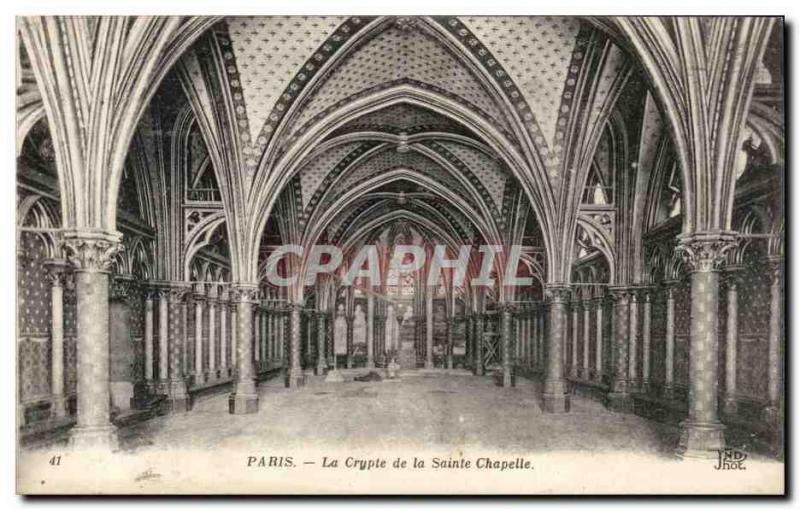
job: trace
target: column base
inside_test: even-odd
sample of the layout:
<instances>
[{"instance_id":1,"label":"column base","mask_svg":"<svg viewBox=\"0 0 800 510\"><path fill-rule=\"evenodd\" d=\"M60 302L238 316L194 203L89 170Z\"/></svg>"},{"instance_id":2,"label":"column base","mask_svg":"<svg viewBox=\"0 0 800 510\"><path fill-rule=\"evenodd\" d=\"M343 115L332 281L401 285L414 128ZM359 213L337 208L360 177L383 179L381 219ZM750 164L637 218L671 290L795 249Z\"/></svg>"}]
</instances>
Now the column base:
<instances>
[{"instance_id":1,"label":"column base","mask_svg":"<svg viewBox=\"0 0 800 510\"><path fill-rule=\"evenodd\" d=\"M53 418L63 418L68 415L67 402L66 398L63 396L59 396L53 398L51 405L51 413Z\"/></svg>"},{"instance_id":2,"label":"column base","mask_svg":"<svg viewBox=\"0 0 800 510\"><path fill-rule=\"evenodd\" d=\"M426 360L424 366L425 369L432 369L434 368L434 364L432 360Z\"/></svg>"},{"instance_id":3,"label":"column base","mask_svg":"<svg viewBox=\"0 0 800 510\"><path fill-rule=\"evenodd\" d=\"M353 368L353 361L352 357L349 357L349 355L346 361L346 367L349 369Z\"/></svg>"},{"instance_id":4,"label":"column base","mask_svg":"<svg viewBox=\"0 0 800 510\"><path fill-rule=\"evenodd\" d=\"M692 422L688 420L681 423L681 434L678 446L674 452L681 458L718 458L720 450L724 449L725 445L724 432L725 426L718 422Z\"/></svg>"},{"instance_id":5,"label":"column base","mask_svg":"<svg viewBox=\"0 0 800 510\"><path fill-rule=\"evenodd\" d=\"M206 381L205 374L195 374L194 373L193 378L194 385L200 386L205 384Z\"/></svg>"},{"instance_id":6,"label":"column base","mask_svg":"<svg viewBox=\"0 0 800 510\"><path fill-rule=\"evenodd\" d=\"M607 409L613 412L631 414L634 412L634 401L629 393L611 392L606 395L605 405Z\"/></svg>"},{"instance_id":7,"label":"column base","mask_svg":"<svg viewBox=\"0 0 800 510\"><path fill-rule=\"evenodd\" d=\"M345 381L345 380L341 373L338 370L334 369L329 371L324 381L324 382L329 383L341 383Z\"/></svg>"},{"instance_id":8,"label":"column base","mask_svg":"<svg viewBox=\"0 0 800 510\"><path fill-rule=\"evenodd\" d=\"M546 413L566 413L570 411L570 398L567 390L566 381L561 379L557 380L545 380L542 398L542 410Z\"/></svg>"},{"instance_id":9,"label":"column base","mask_svg":"<svg viewBox=\"0 0 800 510\"><path fill-rule=\"evenodd\" d=\"M314 374L317 376L321 376L325 375L326 369L324 362L318 362L314 370Z\"/></svg>"},{"instance_id":10,"label":"column base","mask_svg":"<svg viewBox=\"0 0 800 510\"><path fill-rule=\"evenodd\" d=\"M479 365L477 365L474 369L474 375L479 376L483 376L483 367Z\"/></svg>"},{"instance_id":11,"label":"column base","mask_svg":"<svg viewBox=\"0 0 800 510\"><path fill-rule=\"evenodd\" d=\"M513 380L511 370L504 370L503 373L502 383L503 387L507 388L513 386Z\"/></svg>"},{"instance_id":12,"label":"column base","mask_svg":"<svg viewBox=\"0 0 800 510\"><path fill-rule=\"evenodd\" d=\"M305 376L301 368L287 370L288 371L286 376L285 385L288 388L298 388L304 386L305 382ZM321 373L316 375L322 375Z\"/></svg>"},{"instance_id":13,"label":"column base","mask_svg":"<svg viewBox=\"0 0 800 510\"><path fill-rule=\"evenodd\" d=\"M453 358L448 356L446 366L448 370L452 370L454 365L453 362Z\"/></svg>"},{"instance_id":14,"label":"column base","mask_svg":"<svg viewBox=\"0 0 800 510\"><path fill-rule=\"evenodd\" d=\"M257 394L246 394L234 393L229 396L229 414L254 414L258 412L258 403L259 399Z\"/></svg>"},{"instance_id":15,"label":"column base","mask_svg":"<svg viewBox=\"0 0 800 510\"><path fill-rule=\"evenodd\" d=\"M81 427L77 426L71 429L69 439L69 443L72 448L79 450L83 449L88 450L102 450L113 451L118 448L117 428L111 424L106 426L94 427Z\"/></svg>"},{"instance_id":16,"label":"column base","mask_svg":"<svg viewBox=\"0 0 800 510\"><path fill-rule=\"evenodd\" d=\"M770 425L778 425L780 421L780 414L777 406L771 405L764 408L762 412L762 420L766 423Z\"/></svg>"},{"instance_id":17,"label":"column base","mask_svg":"<svg viewBox=\"0 0 800 510\"><path fill-rule=\"evenodd\" d=\"M665 385L663 388L663 397L669 400L673 400L675 397L675 390L673 386L669 385Z\"/></svg>"},{"instance_id":18,"label":"column base","mask_svg":"<svg viewBox=\"0 0 800 510\"><path fill-rule=\"evenodd\" d=\"M734 416L738 414L738 403L735 398L731 397L725 397L722 403L722 414L728 416Z\"/></svg>"},{"instance_id":19,"label":"column base","mask_svg":"<svg viewBox=\"0 0 800 510\"><path fill-rule=\"evenodd\" d=\"M169 395L165 401L163 409L167 414L188 412L191 408L190 400L188 396L173 396Z\"/></svg>"}]
</instances>

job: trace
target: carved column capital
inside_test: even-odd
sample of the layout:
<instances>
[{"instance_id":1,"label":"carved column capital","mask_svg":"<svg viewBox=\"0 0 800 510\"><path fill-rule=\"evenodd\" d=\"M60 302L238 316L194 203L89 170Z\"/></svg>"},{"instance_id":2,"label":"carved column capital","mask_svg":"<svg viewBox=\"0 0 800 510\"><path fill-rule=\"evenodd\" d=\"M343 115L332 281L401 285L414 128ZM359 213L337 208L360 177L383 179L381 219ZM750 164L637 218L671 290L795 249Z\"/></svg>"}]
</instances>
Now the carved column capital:
<instances>
[{"instance_id":1,"label":"carved column capital","mask_svg":"<svg viewBox=\"0 0 800 510\"><path fill-rule=\"evenodd\" d=\"M192 289L190 284L182 282L171 282L168 286L164 288L167 298L170 303L177 304L183 302L184 298L190 293Z\"/></svg>"},{"instance_id":2,"label":"carved column capital","mask_svg":"<svg viewBox=\"0 0 800 510\"><path fill-rule=\"evenodd\" d=\"M115 232L109 232L97 230L73 230L61 232L61 245L64 251L66 258L76 271L83 272L108 272L114 257L124 248L121 241L122 234Z\"/></svg>"},{"instance_id":3,"label":"carved column capital","mask_svg":"<svg viewBox=\"0 0 800 510\"><path fill-rule=\"evenodd\" d=\"M136 282L133 275L125 274L121 274L117 275L114 275L110 282L110 287L109 292L111 300L123 301L127 301L132 298L134 293L136 290Z\"/></svg>"},{"instance_id":4,"label":"carved column capital","mask_svg":"<svg viewBox=\"0 0 800 510\"><path fill-rule=\"evenodd\" d=\"M47 272L47 277L48 279L54 287L60 287L64 285L65 275L70 270L70 265L66 259L49 259L43 262Z\"/></svg>"},{"instance_id":5,"label":"carved column capital","mask_svg":"<svg viewBox=\"0 0 800 510\"><path fill-rule=\"evenodd\" d=\"M568 285L558 284L554 284L546 286L545 292L551 302L556 303L565 304L569 302L571 298L572 294L572 289Z\"/></svg>"},{"instance_id":6,"label":"carved column capital","mask_svg":"<svg viewBox=\"0 0 800 510\"><path fill-rule=\"evenodd\" d=\"M735 247L738 241L735 232L714 232L695 233L688 236L681 236L676 250L691 270L699 272L708 272L717 271L723 266L727 259L727 252Z\"/></svg>"},{"instance_id":7,"label":"carved column capital","mask_svg":"<svg viewBox=\"0 0 800 510\"><path fill-rule=\"evenodd\" d=\"M235 283L231 285L230 293L232 301L256 304L259 300L260 294L259 286L257 284Z\"/></svg>"},{"instance_id":8,"label":"carved column capital","mask_svg":"<svg viewBox=\"0 0 800 510\"><path fill-rule=\"evenodd\" d=\"M609 288L609 293L613 301L618 302L627 302L630 297L631 290L629 287L621 286L614 286Z\"/></svg>"}]
</instances>

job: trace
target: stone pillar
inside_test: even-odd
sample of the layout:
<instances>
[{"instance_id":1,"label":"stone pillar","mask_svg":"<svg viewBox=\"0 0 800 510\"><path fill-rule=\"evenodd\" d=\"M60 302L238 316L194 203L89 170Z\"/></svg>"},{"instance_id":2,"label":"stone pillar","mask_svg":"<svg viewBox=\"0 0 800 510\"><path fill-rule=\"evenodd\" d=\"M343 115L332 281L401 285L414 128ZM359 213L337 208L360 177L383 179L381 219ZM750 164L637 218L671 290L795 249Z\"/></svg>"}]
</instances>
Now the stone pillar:
<instances>
[{"instance_id":1,"label":"stone pillar","mask_svg":"<svg viewBox=\"0 0 800 510\"><path fill-rule=\"evenodd\" d=\"M587 380L589 380L591 376L590 371L590 348L591 304L591 299L587 296L583 301L583 308L584 312L583 323L582 370L582 377Z\"/></svg>"},{"instance_id":2,"label":"stone pillar","mask_svg":"<svg viewBox=\"0 0 800 510\"><path fill-rule=\"evenodd\" d=\"M644 301L643 306L642 344L642 392L648 392L650 387L651 355L651 324L652 302L652 293L650 289L644 289L643 294Z\"/></svg>"},{"instance_id":3,"label":"stone pillar","mask_svg":"<svg viewBox=\"0 0 800 510\"><path fill-rule=\"evenodd\" d=\"M782 270L780 260L770 260L771 279L770 294L770 316L769 325L767 379L768 404L763 413L763 420L771 425L779 425L781 421L781 311L782 307L781 292L781 280Z\"/></svg>"},{"instance_id":4,"label":"stone pillar","mask_svg":"<svg viewBox=\"0 0 800 510\"><path fill-rule=\"evenodd\" d=\"M630 330L628 337L628 381L629 391L639 387L638 369L637 365L638 359L637 346L638 348L638 309L639 293L638 289L631 289L630 294L629 308L630 312L629 326Z\"/></svg>"},{"instance_id":5,"label":"stone pillar","mask_svg":"<svg viewBox=\"0 0 800 510\"><path fill-rule=\"evenodd\" d=\"M571 292L569 286L549 285L546 290L550 300L547 351L547 365L545 371L545 376L543 394L543 411L549 413L559 413L568 412L570 403L566 382L564 378L564 370L562 354L566 338L567 308Z\"/></svg>"},{"instance_id":6,"label":"stone pillar","mask_svg":"<svg viewBox=\"0 0 800 510\"><path fill-rule=\"evenodd\" d=\"M197 282L194 287L194 296L195 317L194 328L195 332L194 371L194 381L195 385L201 385L205 383L203 360L203 325L205 290L203 283Z\"/></svg>"},{"instance_id":7,"label":"stone pillar","mask_svg":"<svg viewBox=\"0 0 800 510\"><path fill-rule=\"evenodd\" d=\"M216 364L216 338L217 300L218 294L216 285L210 283L208 291L208 303L207 307L208 313L208 364L209 380L213 381L217 379Z\"/></svg>"},{"instance_id":8,"label":"stone pillar","mask_svg":"<svg viewBox=\"0 0 800 510\"><path fill-rule=\"evenodd\" d=\"M374 297L370 289L367 295L367 313L366 336L367 357L366 364L367 368L375 368L374 351Z\"/></svg>"},{"instance_id":9,"label":"stone pillar","mask_svg":"<svg viewBox=\"0 0 800 510\"><path fill-rule=\"evenodd\" d=\"M425 309L426 325L425 348L425 368L430 369L434 367L433 354L433 328L433 295L435 288L431 287L425 288Z\"/></svg>"},{"instance_id":10,"label":"stone pillar","mask_svg":"<svg viewBox=\"0 0 800 510\"><path fill-rule=\"evenodd\" d=\"M185 412L189 410L190 406L189 396L187 391L183 361L183 350L185 343L185 333L182 318L184 307L183 299L190 289L179 283L172 283L169 289L169 333L168 337L169 347L169 379L166 404L169 412Z\"/></svg>"},{"instance_id":11,"label":"stone pillar","mask_svg":"<svg viewBox=\"0 0 800 510\"><path fill-rule=\"evenodd\" d=\"M674 287L676 282L666 282L666 316L665 339L665 379L663 391L665 398L674 399L674 351L675 337L674 332L675 316L674 312L675 308Z\"/></svg>"},{"instance_id":12,"label":"stone pillar","mask_svg":"<svg viewBox=\"0 0 800 510\"><path fill-rule=\"evenodd\" d=\"M614 287L610 289L613 302L613 314L615 322L614 329L614 354L613 359L614 363L612 379L609 393L606 400L607 407L614 412L633 412L633 402L630 395L628 385L628 342L630 313L629 300L629 289L622 287Z\"/></svg>"},{"instance_id":13,"label":"stone pillar","mask_svg":"<svg viewBox=\"0 0 800 510\"><path fill-rule=\"evenodd\" d=\"M261 331L261 324L262 316L260 307L261 303L260 299L254 304L253 329L253 337L251 341L253 345L252 349L254 360L254 368L258 374L262 369L261 342L262 344Z\"/></svg>"},{"instance_id":14,"label":"stone pillar","mask_svg":"<svg viewBox=\"0 0 800 510\"><path fill-rule=\"evenodd\" d=\"M511 340L512 316L512 308L508 305L503 305L501 309L501 319L500 324L502 365L503 387L512 387L512 367L511 352L512 344Z\"/></svg>"},{"instance_id":15,"label":"stone pillar","mask_svg":"<svg viewBox=\"0 0 800 510\"><path fill-rule=\"evenodd\" d=\"M237 325L238 309L234 298L234 294L232 290L229 290L229 309L230 331L229 346L230 354L230 365L229 372L231 376L235 376L238 370L237 357L238 348L237 346L238 330Z\"/></svg>"},{"instance_id":16,"label":"stone pillar","mask_svg":"<svg viewBox=\"0 0 800 510\"><path fill-rule=\"evenodd\" d=\"M353 368L353 351L354 329L354 316L348 315L346 318L347 329L346 338L347 351L346 360L346 364L347 368Z\"/></svg>"},{"instance_id":17,"label":"stone pillar","mask_svg":"<svg viewBox=\"0 0 800 510\"><path fill-rule=\"evenodd\" d=\"M229 322L228 318L229 312L229 292L227 287L223 287L221 292L219 309L220 313L220 361L219 366L222 376L226 378L229 376L228 367L228 327Z\"/></svg>"},{"instance_id":18,"label":"stone pillar","mask_svg":"<svg viewBox=\"0 0 800 510\"><path fill-rule=\"evenodd\" d=\"M63 282L64 274L68 268L68 261L61 259L47 261L46 265L51 284L51 400L51 413L54 418L64 418L67 414L67 409L64 391L64 345ZM150 301L151 321L151 357L152 355L152 301Z\"/></svg>"},{"instance_id":19,"label":"stone pillar","mask_svg":"<svg viewBox=\"0 0 800 510\"><path fill-rule=\"evenodd\" d=\"M159 358L158 362L159 374L159 385L162 391L166 388L168 380L168 337L169 331L168 306L169 292L168 288L161 288L159 291Z\"/></svg>"},{"instance_id":20,"label":"stone pillar","mask_svg":"<svg viewBox=\"0 0 800 510\"><path fill-rule=\"evenodd\" d=\"M604 299L602 296L602 290L598 290L596 297L594 299L595 303L596 325L596 335L595 344L596 348L595 355L595 379L598 383L603 381L603 311Z\"/></svg>"},{"instance_id":21,"label":"stone pillar","mask_svg":"<svg viewBox=\"0 0 800 510\"><path fill-rule=\"evenodd\" d=\"M62 245L75 272L77 307L77 410L76 425L70 430L70 445L79 449L83 448L108 450L116 448L116 429L110 420L109 299L109 268L113 258L121 247L121 234L84 230L80 231L67 231L62 234Z\"/></svg>"},{"instance_id":22,"label":"stone pillar","mask_svg":"<svg viewBox=\"0 0 800 510\"><path fill-rule=\"evenodd\" d=\"M454 349L453 342L453 331L455 327L456 321L454 318L449 318L447 321L446 337L447 347L446 368L449 370L452 370L454 366L453 353Z\"/></svg>"},{"instance_id":23,"label":"stone pillar","mask_svg":"<svg viewBox=\"0 0 800 510\"><path fill-rule=\"evenodd\" d=\"M319 310L316 315L317 321L317 361L315 369L315 375L322 376L320 375L325 375L326 363L325 348L326 339L325 314Z\"/></svg>"},{"instance_id":24,"label":"stone pillar","mask_svg":"<svg viewBox=\"0 0 800 510\"><path fill-rule=\"evenodd\" d=\"M229 413L234 414L249 414L256 413L258 409L258 395L256 390L255 375L253 364L252 346L253 324L253 307L258 301L259 289L257 284L238 283L233 285L231 289L231 296L236 305L237 319L236 343L237 347L237 377L234 384L233 392L229 398Z\"/></svg>"},{"instance_id":25,"label":"stone pillar","mask_svg":"<svg viewBox=\"0 0 800 510\"><path fill-rule=\"evenodd\" d=\"M154 341L153 328L154 324L153 307L153 292L149 289L146 294L145 303L144 345L145 357L145 380L150 390L154 377Z\"/></svg>"},{"instance_id":26,"label":"stone pillar","mask_svg":"<svg viewBox=\"0 0 800 510\"><path fill-rule=\"evenodd\" d=\"M474 328L472 315L468 315L464 317L465 350L464 366L468 367L472 365L472 361L471 360L475 357L472 355L473 347L473 328Z\"/></svg>"},{"instance_id":27,"label":"stone pillar","mask_svg":"<svg viewBox=\"0 0 800 510\"><path fill-rule=\"evenodd\" d=\"M737 414L736 384L737 380L738 317L738 276L736 272L738 268L728 268L726 281L727 285L727 311L726 334L725 361L725 384L723 404L723 414L732 416Z\"/></svg>"},{"instance_id":28,"label":"stone pillar","mask_svg":"<svg viewBox=\"0 0 800 510\"><path fill-rule=\"evenodd\" d=\"M260 339L261 339L260 345L262 361L266 369L268 369L273 358L270 348L268 332L268 303L265 298L261 303Z\"/></svg>"},{"instance_id":29,"label":"stone pillar","mask_svg":"<svg viewBox=\"0 0 800 510\"><path fill-rule=\"evenodd\" d=\"M579 317L580 301L577 299L577 294L573 297L572 306L572 326L571 349L571 355L570 376L574 378L578 378L578 356L579 334Z\"/></svg>"},{"instance_id":30,"label":"stone pillar","mask_svg":"<svg viewBox=\"0 0 800 510\"><path fill-rule=\"evenodd\" d=\"M543 303L539 310L538 321L538 345L539 351L538 355L539 365L539 373L545 373L546 357L546 350L547 348L545 340L545 320L546 308Z\"/></svg>"},{"instance_id":31,"label":"stone pillar","mask_svg":"<svg viewBox=\"0 0 800 510\"><path fill-rule=\"evenodd\" d=\"M292 388L303 386L305 380L301 362L301 345L302 339L300 325L300 316L302 309L302 305L298 303L292 303L289 308L290 312L289 326L290 332L289 359L287 374L286 386Z\"/></svg>"},{"instance_id":32,"label":"stone pillar","mask_svg":"<svg viewBox=\"0 0 800 510\"><path fill-rule=\"evenodd\" d=\"M535 370L536 366L538 351L537 352L536 337L537 333L536 328L537 324L536 313L536 307L532 307L528 312L526 323L528 326L526 335L528 339L528 366Z\"/></svg>"},{"instance_id":33,"label":"stone pillar","mask_svg":"<svg viewBox=\"0 0 800 510\"><path fill-rule=\"evenodd\" d=\"M483 337L484 329L484 316L481 314L477 314L475 321L475 350L474 348L475 355L474 366L475 375L482 376L484 367L483 359L484 341Z\"/></svg>"},{"instance_id":34,"label":"stone pillar","mask_svg":"<svg viewBox=\"0 0 800 510\"><path fill-rule=\"evenodd\" d=\"M680 456L693 457L716 457L725 444L723 432L724 428L718 418L717 405L718 357L719 267L725 262L725 252L735 245L733 234L705 233L682 238L678 247L691 271L691 316L690 334L688 419L681 423L681 436L677 452Z\"/></svg>"}]
</instances>

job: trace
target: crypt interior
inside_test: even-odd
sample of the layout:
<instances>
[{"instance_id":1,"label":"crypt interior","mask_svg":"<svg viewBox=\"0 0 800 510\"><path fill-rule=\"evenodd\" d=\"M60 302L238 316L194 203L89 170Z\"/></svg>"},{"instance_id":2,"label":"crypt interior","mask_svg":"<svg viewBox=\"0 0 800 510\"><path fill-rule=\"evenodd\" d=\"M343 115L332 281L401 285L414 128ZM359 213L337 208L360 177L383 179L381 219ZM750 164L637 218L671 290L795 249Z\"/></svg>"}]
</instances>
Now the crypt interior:
<instances>
[{"instance_id":1,"label":"crypt interior","mask_svg":"<svg viewBox=\"0 0 800 510\"><path fill-rule=\"evenodd\" d=\"M636 448L655 454L705 457L730 444L782 459L784 402L784 126L783 25L774 18L334 17L21 17L18 22L17 105L17 415L20 443L31 448L59 442L112 449L180 441L220 441L226 430L279 442L342 441L357 433L366 441L491 443L494 447L569 449ZM386 255L397 245L435 246L488 245L522 246L517 273L533 282L524 286L504 285L505 273L497 271L494 287L455 285L451 271L430 287L423 270L391 276ZM274 286L266 279L270 254L283 245L338 245L348 261L365 245L378 245L381 279L344 285L340 273L323 274L314 285ZM352 380L374 371L383 377L396 365L399 382ZM304 262L286 258L282 270L304 271ZM481 269L471 263L468 280Z\"/></svg>"}]
</instances>

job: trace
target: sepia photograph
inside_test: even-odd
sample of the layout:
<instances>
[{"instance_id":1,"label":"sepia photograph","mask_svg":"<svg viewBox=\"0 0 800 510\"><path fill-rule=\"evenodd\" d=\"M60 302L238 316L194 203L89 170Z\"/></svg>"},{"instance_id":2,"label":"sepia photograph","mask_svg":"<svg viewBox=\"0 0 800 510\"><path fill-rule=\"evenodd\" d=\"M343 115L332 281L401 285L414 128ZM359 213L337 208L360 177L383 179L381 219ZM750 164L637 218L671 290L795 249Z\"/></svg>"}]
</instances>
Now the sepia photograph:
<instances>
[{"instance_id":1,"label":"sepia photograph","mask_svg":"<svg viewBox=\"0 0 800 510\"><path fill-rule=\"evenodd\" d=\"M15 16L15 272L15 328L16 492L21 495L781 495L787 493L786 312L786 57L783 16L728 16L536 15L525 15L58 15L62 11Z\"/></svg>"}]
</instances>

